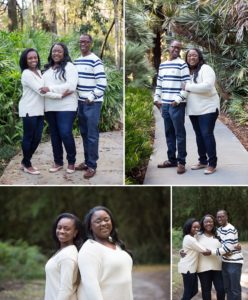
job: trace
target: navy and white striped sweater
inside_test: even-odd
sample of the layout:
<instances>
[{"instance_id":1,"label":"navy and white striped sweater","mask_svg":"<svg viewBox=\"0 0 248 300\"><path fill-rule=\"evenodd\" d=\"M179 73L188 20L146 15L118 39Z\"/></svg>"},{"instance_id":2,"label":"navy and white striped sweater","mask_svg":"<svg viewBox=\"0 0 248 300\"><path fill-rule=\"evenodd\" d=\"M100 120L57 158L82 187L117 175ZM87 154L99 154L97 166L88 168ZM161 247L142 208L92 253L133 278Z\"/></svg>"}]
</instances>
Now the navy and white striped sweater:
<instances>
[{"instance_id":1,"label":"navy and white striped sweater","mask_svg":"<svg viewBox=\"0 0 248 300\"><path fill-rule=\"evenodd\" d=\"M158 101L167 104L169 104L174 101L181 102L185 99L179 99L181 90L181 83L185 83L190 80L189 70L187 64L180 58L176 58L176 59L163 62L160 65L157 80L157 84L154 97L154 101Z\"/></svg>"},{"instance_id":2,"label":"navy and white striped sweater","mask_svg":"<svg viewBox=\"0 0 248 300\"><path fill-rule=\"evenodd\" d=\"M78 71L78 83L77 88L79 100L84 101L88 99L92 101L99 102L103 101L104 92L106 88L107 84L106 77L102 61L93 53L86 56L82 56L75 60L74 63Z\"/></svg>"},{"instance_id":3,"label":"navy and white striped sweater","mask_svg":"<svg viewBox=\"0 0 248 300\"><path fill-rule=\"evenodd\" d=\"M222 247L217 249L216 251L216 255L222 256L222 259L223 262L235 263L239 263L243 264L243 256L240 250L235 250L234 246L238 243L238 234L237 230L232 224L228 223L226 226L222 226L217 229L217 233L221 240L222 246ZM231 253L230 252L233 254L227 256L223 256L227 253Z\"/></svg>"}]
</instances>

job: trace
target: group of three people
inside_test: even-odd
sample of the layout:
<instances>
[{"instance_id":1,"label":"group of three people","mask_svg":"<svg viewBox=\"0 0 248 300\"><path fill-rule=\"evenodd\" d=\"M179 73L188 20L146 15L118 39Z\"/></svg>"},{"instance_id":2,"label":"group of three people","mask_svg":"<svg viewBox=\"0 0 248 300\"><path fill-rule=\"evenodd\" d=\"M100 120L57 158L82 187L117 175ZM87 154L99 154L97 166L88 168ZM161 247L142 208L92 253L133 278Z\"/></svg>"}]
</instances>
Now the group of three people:
<instances>
[{"instance_id":1,"label":"group of three people","mask_svg":"<svg viewBox=\"0 0 248 300\"><path fill-rule=\"evenodd\" d=\"M169 59L160 64L157 80L157 84L154 98L154 102L160 109L162 105L162 115L164 119L164 123L165 133L168 151L167 150L168 159L162 163L158 164L158 168L177 167L177 174L183 174L186 170L185 166L187 153L186 148L185 111L189 116L196 135L196 140L199 158L199 161L190 168L193 170L205 169L204 174L208 175L215 172L217 164L216 143L214 135L215 124L219 113L220 103L218 94L215 87L215 72L210 66L205 63L203 56L200 50L196 48L188 50L186 54L186 62L180 58L180 52L182 48L182 44L175 40L171 42L169 49Z\"/></svg>"},{"instance_id":2,"label":"group of three people","mask_svg":"<svg viewBox=\"0 0 248 300\"><path fill-rule=\"evenodd\" d=\"M36 167L32 166L31 159L41 140L44 123L44 113L48 123L51 136L51 140L54 160L54 165L48 170L51 172L57 172L63 168L63 145L66 151L68 164L66 172L70 174L78 170L85 170L84 178L88 179L95 175L97 166L98 155L99 133L98 127L104 92L107 84L103 64L101 60L91 51L92 41L92 37L86 33L80 36L79 44L82 56L77 59L72 63L68 50L65 44L59 42L54 44L51 48L48 58L48 62L45 66L43 74L40 70L40 60L38 52L34 48L29 48L23 51L20 58L20 67L22 72L21 83L22 81L23 93L19 105L19 115L23 121L23 134L22 145L23 157L21 165L24 172L34 175L40 174L40 172ZM80 132L83 140L84 152L84 161L75 167L76 157L76 149L75 142L72 131L74 122L77 114L78 114Z\"/></svg>"},{"instance_id":3,"label":"group of three people","mask_svg":"<svg viewBox=\"0 0 248 300\"><path fill-rule=\"evenodd\" d=\"M183 246L180 252L181 256L178 266L178 271L183 275L184 293L181 300L188 300L194 297L198 291L198 276L200 280L203 300L211 300L212 283L216 290L216 296L217 300L225 300L225 294L228 300L241 300L241 272L243 261L243 257L241 252L241 248L238 242L238 233L236 228L228 222L228 213L224 210L217 211L216 219L221 227L217 228L214 216L206 214L200 222L196 219L192 218L187 220L183 228Z\"/></svg>"},{"instance_id":4,"label":"group of three people","mask_svg":"<svg viewBox=\"0 0 248 300\"><path fill-rule=\"evenodd\" d=\"M77 217L70 213L63 213L58 216L53 226L53 237L56 244L56 251L53 256L49 259L45 267L46 275L45 300L121 300L133 300L132 285L132 255L126 248L125 244L119 239L117 232L115 223L111 211L107 208L102 206L98 206L93 208L86 214L83 225Z\"/></svg>"}]
</instances>

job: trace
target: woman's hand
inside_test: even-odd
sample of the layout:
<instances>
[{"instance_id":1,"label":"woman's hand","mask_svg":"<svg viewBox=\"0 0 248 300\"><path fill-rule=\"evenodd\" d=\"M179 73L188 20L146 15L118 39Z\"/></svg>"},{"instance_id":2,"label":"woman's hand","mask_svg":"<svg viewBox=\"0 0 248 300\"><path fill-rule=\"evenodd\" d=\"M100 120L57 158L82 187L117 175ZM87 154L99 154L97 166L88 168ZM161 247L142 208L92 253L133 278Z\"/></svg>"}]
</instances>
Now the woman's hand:
<instances>
[{"instance_id":1,"label":"woman's hand","mask_svg":"<svg viewBox=\"0 0 248 300\"><path fill-rule=\"evenodd\" d=\"M62 99L63 98L73 93L73 92L67 89L62 95Z\"/></svg>"},{"instance_id":2,"label":"woman's hand","mask_svg":"<svg viewBox=\"0 0 248 300\"><path fill-rule=\"evenodd\" d=\"M51 92L50 91L48 87L42 87L41 89L40 87L40 91L42 94L46 94L47 92Z\"/></svg>"},{"instance_id":3,"label":"woman's hand","mask_svg":"<svg viewBox=\"0 0 248 300\"><path fill-rule=\"evenodd\" d=\"M205 249L207 250L201 253L205 256L210 256L211 254L211 250L207 249Z\"/></svg>"}]
</instances>

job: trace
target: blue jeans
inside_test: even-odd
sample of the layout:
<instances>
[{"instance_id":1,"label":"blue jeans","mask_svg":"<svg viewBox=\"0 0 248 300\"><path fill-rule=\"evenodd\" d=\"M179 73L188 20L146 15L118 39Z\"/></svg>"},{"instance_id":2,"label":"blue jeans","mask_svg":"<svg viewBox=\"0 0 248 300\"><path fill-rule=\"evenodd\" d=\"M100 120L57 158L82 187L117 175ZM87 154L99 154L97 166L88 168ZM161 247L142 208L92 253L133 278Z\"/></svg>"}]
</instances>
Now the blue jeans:
<instances>
[{"instance_id":1,"label":"blue jeans","mask_svg":"<svg viewBox=\"0 0 248 300\"><path fill-rule=\"evenodd\" d=\"M95 170L97 166L96 160L97 161L99 157L98 151L99 143L99 130L98 125L99 125L102 102L97 102L90 104L86 104L88 103L82 101L78 101L78 115L80 132L83 140L84 152L85 162L87 166Z\"/></svg>"},{"instance_id":2,"label":"blue jeans","mask_svg":"<svg viewBox=\"0 0 248 300\"><path fill-rule=\"evenodd\" d=\"M76 158L76 150L75 141L72 133L73 125L76 116L76 112L72 111L50 111L45 113L46 119L48 123L51 136L51 140L53 152L54 160L55 164L62 166L63 164L63 151L62 142L64 146L67 154L68 164L75 164Z\"/></svg>"},{"instance_id":3,"label":"blue jeans","mask_svg":"<svg viewBox=\"0 0 248 300\"><path fill-rule=\"evenodd\" d=\"M238 263L234 263L222 262L222 273L224 285L225 290L227 294L227 300L241 300L241 286L240 282L241 278L241 274L242 264Z\"/></svg>"},{"instance_id":4,"label":"blue jeans","mask_svg":"<svg viewBox=\"0 0 248 300\"><path fill-rule=\"evenodd\" d=\"M199 162L202 164L207 164L210 166L215 168L217 164L216 148L216 144L214 134L214 130L216 121L218 117L218 109L217 111L213 113L203 114L205 115L190 116L190 118L191 122L196 135L196 140L198 151L199 158Z\"/></svg>"},{"instance_id":5,"label":"blue jeans","mask_svg":"<svg viewBox=\"0 0 248 300\"><path fill-rule=\"evenodd\" d=\"M195 296L198 292L198 284L197 273L189 273L189 272L186 274L182 274L183 278L184 291L183 296L181 300L189 300Z\"/></svg>"},{"instance_id":6,"label":"blue jeans","mask_svg":"<svg viewBox=\"0 0 248 300\"><path fill-rule=\"evenodd\" d=\"M22 164L27 168L31 167L32 166L31 161L32 156L37 148L41 140L44 123L44 117L42 116L31 116L31 117L27 115L27 116L22 118L23 122L23 130L22 147L23 155Z\"/></svg>"},{"instance_id":7,"label":"blue jeans","mask_svg":"<svg viewBox=\"0 0 248 300\"><path fill-rule=\"evenodd\" d=\"M185 165L185 159L187 154L186 151L186 133L184 124L185 122L185 103L180 103L178 106L174 107L169 104L163 104L162 109L162 115L164 119L164 124L166 140L168 149L167 153L169 161L173 164L177 164L177 162L181 164ZM176 159L176 149L178 153ZM177 150L176 148L177 145Z\"/></svg>"},{"instance_id":8,"label":"blue jeans","mask_svg":"<svg viewBox=\"0 0 248 300\"><path fill-rule=\"evenodd\" d=\"M205 300L211 300L211 294L212 284L213 282L216 292L217 296L217 300L225 300L225 293L222 275L222 271L212 270L207 271L198 273L198 276L200 280L202 292L202 299Z\"/></svg>"}]
</instances>

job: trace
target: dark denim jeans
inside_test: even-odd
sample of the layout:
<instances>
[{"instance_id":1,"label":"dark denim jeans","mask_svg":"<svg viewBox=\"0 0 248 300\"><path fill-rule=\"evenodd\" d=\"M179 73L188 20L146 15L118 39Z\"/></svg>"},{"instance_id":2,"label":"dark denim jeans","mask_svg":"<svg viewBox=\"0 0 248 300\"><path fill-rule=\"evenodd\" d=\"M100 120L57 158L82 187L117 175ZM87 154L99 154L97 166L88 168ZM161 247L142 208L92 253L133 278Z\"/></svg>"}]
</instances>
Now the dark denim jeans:
<instances>
[{"instance_id":1,"label":"dark denim jeans","mask_svg":"<svg viewBox=\"0 0 248 300\"><path fill-rule=\"evenodd\" d=\"M27 168L31 167L31 159L41 140L43 127L44 125L44 117L42 116L27 116L22 118L23 120L23 130L22 147L23 155L22 164Z\"/></svg>"},{"instance_id":2,"label":"dark denim jeans","mask_svg":"<svg viewBox=\"0 0 248 300\"><path fill-rule=\"evenodd\" d=\"M194 116L190 116L190 119L194 130L196 135L196 140L198 151L199 158L199 162L202 164L207 164L210 166L215 168L217 164L216 148L216 144L214 134L214 130L216 121L218 117L218 110L214 113L210 113L202 115Z\"/></svg>"},{"instance_id":3,"label":"dark denim jeans","mask_svg":"<svg viewBox=\"0 0 248 300\"><path fill-rule=\"evenodd\" d=\"M72 111L57 111L55 112L51 111L45 113L46 119L48 123L51 136L51 140L53 152L54 160L55 164L62 166L63 164L63 149L62 142L64 146L67 154L68 164L75 164L76 158L76 150L75 141L72 133L73 125L76 116L76 112Z\"/></svg>"},{"instance_id":4,"label":"dark denim jeans","mask_svg":"<svg viewBox=\"0 0 248 300\"><path fill-rule=\"evenodd\" d=\"M197 273L189 273L189 272L186 274L182 274L183 278L184 291L183 295L182 300L189 300L195 296L198 292L198 282Z\"/></svg>"},{"instance_id":5,"label":"dark denim jeans","mask_svg":"<svg viewBox=\"0 0 248 300\"><path fill-rule=\"evenodd\" d=\"M202 292L202 299L205 300L211 300L211 294L212 284L213 282L216 291L217 299L218 300L225 300L225 293L222 275L222 271L218 271L211 270L207 271L198 273L199 278L200 280Z\"/></svg>"},{"instance_id":6,"label":"dark denim jeans","mask_svg":"<svg viewBox=\"0 0 248 300\"><path fill-rule=\"evenodd\" d=\"M169 104L163 104L162 109L162 115L164 119L164 124L166 140L168 149L167 153L168 159L171 163L175 164L179 163L185 165L185 159L187 154L186 151L186 133L184 124L185 122L185 103L182 103L177 106L173 107ZM176 149L178 154L176 159Z\"/></svg>"},{"instance_id":7,"label":"dark denim jeans","mask_svg":"<svg viewBox=\"0 0 248 300\"><path fill-rule=\"evenodd\" d=\"M232 263L222 262L222 273L224 285L225 290L227 294L227 300L241 300L241 286L240 282L241 278L241 274L242 264L238 263Z\"/></svg>"},{"instance_id":8,"label":"dark denim jeans","mask_svg":"<svg viewBox=\"0 0 248 300\"><path fill-rule=\"evenodd\" d=\"M78 101L78 115L80 132L83 140L84 152L85 162L87 166L93 169L97 169L97 161L99 157L98 151L99 143L99 128L98 128L100 117L102 102L95 102L91 104L87 104L87 103L82 101Z\"/></svg>"}]
</instances>

